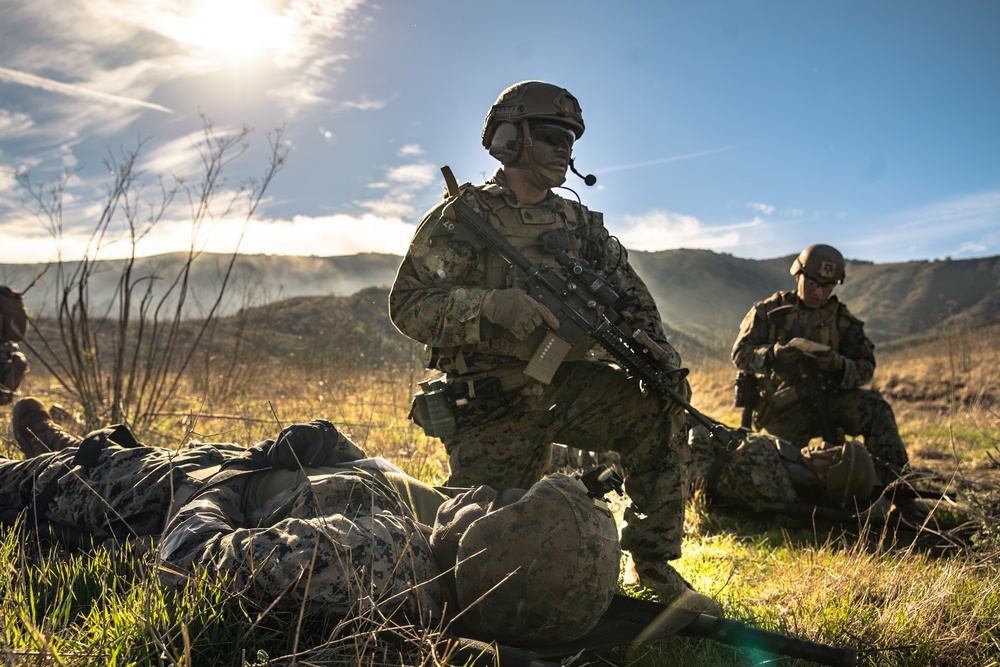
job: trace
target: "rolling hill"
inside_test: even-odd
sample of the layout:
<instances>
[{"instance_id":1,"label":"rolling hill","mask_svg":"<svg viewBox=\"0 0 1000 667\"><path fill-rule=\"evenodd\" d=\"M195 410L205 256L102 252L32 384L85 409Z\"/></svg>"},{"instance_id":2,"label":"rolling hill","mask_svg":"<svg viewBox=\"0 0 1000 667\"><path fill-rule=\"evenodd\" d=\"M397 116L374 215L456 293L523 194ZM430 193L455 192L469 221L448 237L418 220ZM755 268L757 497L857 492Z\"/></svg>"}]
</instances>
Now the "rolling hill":
<instances>
[{"instance_id":1,"label":"rolling hill","mask_svg":"<svg viewBox=\"0 0 1000 667\"><path fill-rule=\"evenodd\" d=\"M919 261L880 264L849 260L846 281L836 292L866 324L866 330L876 342L883 343L943 332L954 327L977 327L1000 323L1000 256L961 260ZM655 297L674 341L720 346L732 342L742 318L754 302L795 284L788 272L793 256L761 260L745 259L704 250L679 249L656 252L630 252L631 261ZM227 296L218 312L228 316L245 309L291 300L281 308L328 310L321 299L300 300L304 297L347 297L367 288L391 285L400 257L383 253L330 257L308 257L245 255L237 259ZM60 267L31 264L0 264L0 282L22 290L39 274L41 278L27 293L27 305L35 316L53 315ZM214 289L220 280L229 256L205 254L194 263L191 274L194 296L190 317L198 317L207 312ZM134 275L152 277L154 289L163 290L183 264L184 255L174 254L138 259ZM118 287L122 261L110 260L98 262L89 286L92 304L109 304ZM357 299L355 305L372 311L363 317L385 317L384 299ZM75 270L76 263L66 263L60 268L65 272Z\"/></svg>"}]
</instances>

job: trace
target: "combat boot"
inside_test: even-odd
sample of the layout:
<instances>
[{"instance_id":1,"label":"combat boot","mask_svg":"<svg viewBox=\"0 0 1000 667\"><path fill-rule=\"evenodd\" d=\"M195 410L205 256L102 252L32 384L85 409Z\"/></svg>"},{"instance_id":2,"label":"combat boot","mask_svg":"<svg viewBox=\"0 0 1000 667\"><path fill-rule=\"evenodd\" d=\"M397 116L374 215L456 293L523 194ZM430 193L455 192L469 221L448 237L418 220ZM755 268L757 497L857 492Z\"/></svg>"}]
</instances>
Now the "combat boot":
<instances>
[{"instance_id":1,"label":"combat boot","mask_svg":"<svg viewBox=\"0 0 1000 667\"><path fill-rule=\"evenodd\" d=\"M623 582L626 586L646 588L654 592L663 604L695 613L702 613L720 618L724 617L722 607L714 598L696 591L672 566L665 562L636 562L630 554L624 573Z\"/></svg>"},{"instance_id":2,"label":"combat boot","mask_svg":"<svg viewBox=\"0 0 1000 667\"><path fill-rule=\"evenodd\" d=\"M48 452L78 446L82 439L66 431L54 422L42 403L36 399L30 397L18 401L12 409L11 420L14 437L27 459Z\"/></svg>"}]
</instances>

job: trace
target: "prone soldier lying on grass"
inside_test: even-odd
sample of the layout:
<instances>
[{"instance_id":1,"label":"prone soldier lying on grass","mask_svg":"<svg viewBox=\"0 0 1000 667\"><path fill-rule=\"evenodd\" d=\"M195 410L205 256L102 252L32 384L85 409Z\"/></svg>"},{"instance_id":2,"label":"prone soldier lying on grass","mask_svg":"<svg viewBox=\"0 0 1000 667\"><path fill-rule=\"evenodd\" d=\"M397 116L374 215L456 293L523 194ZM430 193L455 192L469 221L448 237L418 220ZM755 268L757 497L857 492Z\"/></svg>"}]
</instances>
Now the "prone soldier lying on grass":
<instances>
[{"instance_id":1,"label":"prone soldier lying on grass","mask_svg":"<svg viewBox=\"0 0 1000 667\"><path fill-rule=\"evenodd\" d=\"M931 508L920 499L943 499L945 492L923 491L912 485L925 480L927 473L911 472L907 477L898 479L886 489L882 489L872 456L866 448L854 440L844 440L842 444L822 442L817 446L801 449L774 435L744 431L736 447L724 448L714 441L705 427L691 422L688 437L691 453L689 475L692 487L703 491L711 502L748 508L758 512L777 513L827 519L839 522L888 523L919 531L925 527Z\"/></svg>"},{"instance_id":2,"label":"prone soldier lying on grass","mask_svg":"<svg viewBox=\"0 0 1000 667\"><path fill-rule=\"evenodd\" d=\"M770 503L789 503L802 502L839 508L866 506L877 479L871 456L862 446L851 441L838 446L824 444L816 448L799 449L790 443L766 434L746 433L738 446L731 450L721 447L712 440L707 429L700 425L692 425L689 431L689 442L691 449L690 477L693 487L705 490L713 499L755 506Z\"/></svg>"},{"instance_id":3,"label":"prone soldier lying on grass","mask_svg":"<svg viewBox=\"0 0 1000 667\"><path fill-rule=\"evenodd\" d=\"M579 638L595 624L611 602L618 579L621 553L614 519L577 478L554 474L527 489L496 490L483 486L452 495L408 476L384 459L372 459L327 421L317 420L284 428L278 436L247 449L230 444L205 444L178 450L142 446L123 425L101 429L80 440L57 427L38 400L28 398L16 404L12 421L17 442L30 456L45 447L53 450L22 461L0 460L0 516L3 524L33 530L78 547L109 540L155 539L157 564L165 583L179 586L192 571L204 568L231 581L235 590L263 605L298 610L304 607L343 617L397 619L436 628L462 610L462 620L471 634L518 645L557 643Z\"/></svg>"}]
</instances>

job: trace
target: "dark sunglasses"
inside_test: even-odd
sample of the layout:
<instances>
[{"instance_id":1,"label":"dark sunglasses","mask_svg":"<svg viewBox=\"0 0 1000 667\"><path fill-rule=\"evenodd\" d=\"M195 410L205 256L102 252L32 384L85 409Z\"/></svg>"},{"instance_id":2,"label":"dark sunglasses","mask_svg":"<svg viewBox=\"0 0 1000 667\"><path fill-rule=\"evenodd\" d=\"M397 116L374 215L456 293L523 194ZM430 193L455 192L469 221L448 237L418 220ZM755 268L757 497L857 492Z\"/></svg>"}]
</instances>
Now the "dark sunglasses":
<instances>
[{"instance_id":1,"label":"dark sunglasses","mask_svg":"<svg viewBox=\"0 0 1000 667\"><path fill-rule=\"evenodd\" d=\"M536 141L540 141L556 147L560 147L564 146L571 149L575 140L575 136L572 131L562 126L550 124L540 124L531 127L530 134L532 139Z\"/></svg>"},{"instance_id":2,"label":"dark sunglasses","mask_svg":"<svg viewBox=\"0 0 1000 667\"><path fill-rule=\"evenodd\" d=\"M814 278L808 275L804 274L806 282L813 289L817 288L825 290L832 290L836 286L836 282L821 281Z\"/></svg>"}]
</instances>

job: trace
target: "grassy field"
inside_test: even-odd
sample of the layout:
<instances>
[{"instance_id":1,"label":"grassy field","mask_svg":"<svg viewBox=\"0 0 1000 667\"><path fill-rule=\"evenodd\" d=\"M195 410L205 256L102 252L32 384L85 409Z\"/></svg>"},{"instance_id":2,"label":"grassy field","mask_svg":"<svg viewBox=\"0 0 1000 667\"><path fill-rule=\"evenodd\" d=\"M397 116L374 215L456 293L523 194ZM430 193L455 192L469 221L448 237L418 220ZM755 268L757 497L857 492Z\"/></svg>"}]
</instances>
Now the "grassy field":
<instances>
[{"instance_id":1,"label":"grassy field","mask_svg":"<svg viewBox=\"0 0 1000 667\"><path fill-rule=\"evenodd\" d=\"M881 352L874 385L890 399L915 466L936 472L957 492L963 515L977 522L963 533L962 548L944 548L936 535L890 534L878 526L850 526L712 507L699 495L689 501L684 555L677 567L701 591L718 596L729 618L803 638L858 648L862 665L1000 665L1000 538L996 524L1000 460L1000 330L988 330ZM90 556L71 555L34 543L21 543L10 532L0 537L0 653L8 665L118 665L439 664L443 658L434 633L414 634L404 646L375 638L367 627L258 609L209 580L195 582L179 595L160 587L148 553L100 551ZM337 363L280 364L263 358L242 369L238 383L207 374L178 397L175 406L139 437L147 444L175 447L191 441L253 443L275 434L284 424L327 416L371 454L388 457L409 473L431 483L444 481L448 464L438 441L426 437L406 420L410 396L421 373L416 363L346 376ZM649 665L722 665L805 664L700 638L679 637L585 656L574 664ZM695 404L704 412L735 425L740 417L731 406L733 372L724 349L707 356L688 355ZM76 406L36 368L21 389L74 412ZM0 414L0 455L17 458L6 411ZM227 380L224 393L210 388ZM942 516L956 509L942 505Z\"/></svg>"}]
</instances>

